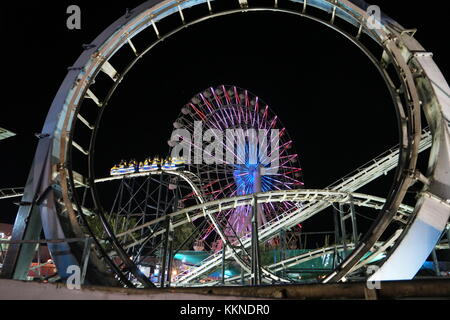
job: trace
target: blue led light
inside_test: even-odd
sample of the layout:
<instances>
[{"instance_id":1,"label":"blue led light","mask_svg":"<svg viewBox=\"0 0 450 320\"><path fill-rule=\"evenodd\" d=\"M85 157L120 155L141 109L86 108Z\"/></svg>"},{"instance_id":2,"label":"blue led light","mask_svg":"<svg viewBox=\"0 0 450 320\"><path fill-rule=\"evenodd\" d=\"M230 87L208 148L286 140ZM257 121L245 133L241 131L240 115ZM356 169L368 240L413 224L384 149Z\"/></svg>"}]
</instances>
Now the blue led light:
<instances>
[{"instance_id":1,"label":"blue led light","mask_svg":"<svg viewBox=\"0 0 450 320\"><path fill-rule=\"evenodd\" d=\"M233 174L237 188L237 195L245 195L250 194L255 192L255 176L259 167L263 165L259 164L249 164L245 164L235 165L235 169L233 172ZM261 176L261 191L265 192L273 190L274 186L273 182L265 176Z\"/></svg>"},{"instance_id":2,"label":"blue led light","mask_svg":"<svg viewBox=\"0 0 450 320\"><path fill-rule=\"evenodd\" d=\"M235 168L233 172L234 179L237 187L237 195L245 195L250 194L256 192L255 187L256 189L255 177L257 174L260 167L269 167L269 165L263 164L262 165L261 160L258 155L258 160L256 164L250 163L249 154L249 146L250 145L246 144L245 149L245 164L240 164L234 165ZM274 186L274 181L270 179L266 176L261 176L261 191L265 192L273 190Z\"/></svg>"}]
</instances>

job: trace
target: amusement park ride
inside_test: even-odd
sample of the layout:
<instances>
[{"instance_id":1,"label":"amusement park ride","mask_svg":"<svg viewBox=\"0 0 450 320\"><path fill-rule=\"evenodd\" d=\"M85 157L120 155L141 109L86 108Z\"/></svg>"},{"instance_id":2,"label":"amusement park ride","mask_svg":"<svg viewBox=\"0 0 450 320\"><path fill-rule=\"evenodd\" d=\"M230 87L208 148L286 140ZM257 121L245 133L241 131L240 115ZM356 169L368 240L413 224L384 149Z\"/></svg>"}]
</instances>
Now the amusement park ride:
<instances>
[{"instance_id":1,"label":"amusement park ride","mask_svg":"<svg viewBox=\"0 0 450 320\"><path fill-rule=\"evenodd\" d=\"M366 279L368 266L376 265L380 269L370 276L370 280L394 280L413 279L429 255L449 246L450 184L450 88L429 53L414 39L414 31L406 29L385 15L380 15L377 29L368 23L372 17L364 0L297 0L273 1L271 6L258 6L260 1L151 0L130 11L111 25L90 44L71 68L53 102L43 129L33 165L25 188L0 189L0 199L22 197L11 239L1 272L5 278L26 279L36 246L29 241L47 240L49 250L58 272L56 279L68 279L68 267L74 265L84 269L86 283L116 286L137 287L339 282ZM94 175L94 153L99 124L116 89L130 70L158 43L188 26L223 15L262 10L296 15L325 25L341 34L363 51L385 80L397 113L400 136L399 144L323 190L304 189L299 158L285 127L265 102L245 89L226 85L205 88L184 105L172 126L194 137L196 123L200 121L207 130L250 129L279 130L279 163L276 175L263 175L260 170L266 165L261 157L275 150L261 150L257 163L249 163L245 157L237 164L213 162L192 164L185 156L124 161L113 167L108 177L99 178ZM319 248L301 248L301 224L330 207L334 207L335 229L332 241ZM391 170L395 170L394 181L386 199L355 192ZM372 208L378 215L365 235L358 234L357 207ZM117 52L130 49L135 57L124 70L116 70L111 59ZM100 73L108 75L111 89L105 97L97 97L94 84ZM179 16L180 26L165 34L159 32L158 23L171 15ZM419 153L431 147L428 172L420 172L416 165ZM414 207L402 203L406 194L413 184L422 186ZM90 131L89 145L83 147L77 135L79 126ZM182 141L175 136L169 137L169 156ZM133 41L144 33L149 42L146 47L137 47ZM88 110L98 113L92 122L83 114ZM425 113L429 129L423 129L420 111ZM195 19L186 20L186 12L199 13ZM84 160L74 161L74 152L81 154ZM86 238L93 240L86 253ZM196 146L192 145L190 158L194 157ZM225 150L231 146L222 142L221 148ZM111 202L105 194L116 195ZM239 157L232 144L232 155ZM46 239L39 239L42 229Z\"/></svg>"},{"instance_id":2,"label":"amusement park ride","mask_svg":"<svg viewBox=\"0 0 450 320\"><path fill-rule=\"evenodd\" d=\"M142 162L137 163L134 159L128 162L122 160L119 164L112 167L110 171L111 176L118 175L122 175L132 173L145 172L161 170L175 170L179 169L183 167L185 162L182 158L174 158L168 157L166 160L162 161L157 157L151 159L146 159Z\"/></svg>"}]
</instances>

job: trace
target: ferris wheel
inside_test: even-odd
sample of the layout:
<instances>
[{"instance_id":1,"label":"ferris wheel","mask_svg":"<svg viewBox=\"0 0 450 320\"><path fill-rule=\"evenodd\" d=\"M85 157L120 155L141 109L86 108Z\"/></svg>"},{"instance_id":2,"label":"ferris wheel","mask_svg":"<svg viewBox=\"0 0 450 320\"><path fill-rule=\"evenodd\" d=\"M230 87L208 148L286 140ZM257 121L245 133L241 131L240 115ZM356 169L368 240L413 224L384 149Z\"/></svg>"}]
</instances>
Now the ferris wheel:
<instances>
[{"instance_id":1,"label":"ferris wheel","mask_svg":"<svg viewBox=\"0 0 450 320\"><path fill-rule=\"evenodd\" d=\"M200 188L205 199L210 201L261 192L298 189L303 186L299 157L294 150L293 143L282 123L265 102L247 90L232 86L221 85L216 87L211 87L197 94L181 109L181 113L173 124L175 130L168 142L171 147L170 154L175 155L180 150L184 151L183 156L187 170L195 174L201 182ZM251 205L221 211L217 218L221 222L225 233L229 236L241 237L248 236L251 230ZM299 203L284 202L279 204L269 203L262 204L258 213L258 223L263 226L269 221L275 219L280 212L290 212L298 208ZM211 222L202 230L200 240L215 244L214 249L219 250L222 245L214 226ZM184 139L183 135L195 139Z\"/></svg>"}]
</instances>

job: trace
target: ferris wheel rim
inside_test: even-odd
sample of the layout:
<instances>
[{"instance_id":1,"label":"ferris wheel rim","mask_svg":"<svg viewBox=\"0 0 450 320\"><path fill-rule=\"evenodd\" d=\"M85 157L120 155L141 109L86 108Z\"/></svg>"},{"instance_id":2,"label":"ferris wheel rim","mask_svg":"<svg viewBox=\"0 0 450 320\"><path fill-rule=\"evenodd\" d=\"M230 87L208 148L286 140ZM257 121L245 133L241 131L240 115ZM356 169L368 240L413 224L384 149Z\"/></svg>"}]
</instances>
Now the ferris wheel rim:
<instances>
[{"instance_id":1,"label":"ferris wheel rim","mask_svg":"<svg viewBox=\"0 0 450 320\"><path fill-rule=\"evenodd\" d=\"M202 130L221 131L219 137L214 133L215 143L219 143L227 153L231 152L232 156L239 158L234 148L228 145L228 130L232 129L235 135L245 135L243 130L263 130L265 137L271 129L281 130L277 136L280 141L276 145L279 155L276 163L277 173L261 177L261 187L263 191L268 188L279 189L290 189L303 184L299 178L301 174L298 155L293 148L293 142L281 120L263 99L247 89L233 85L220 84L206 88L195 94L184 106L173 124L175 130L171 137L169 153L174 157L182 156L172 154L179 142L176 133L174 138L174 133L178 130L186 131L192 137L197 132L195 123L200 122ZM223 154L219 155L220 160L210 154L216 160L211 164L206 163L201 165L192 164L192 158L196 157L196 144L192 145L188 141L189 151L183 149L183 157L188 159L186 165L190 171L196 171L202 182L202 188L209 201L225 197L233 196L248 191L248 186L243 189L251 169L247 164L237 164L233 161L229 162L228 155L225 164L217 164L217 160L221 163ZM227 223L223 227L234 233L248 232L244 217L248 215L249 207L224 211L220 214ZM273 204L263 204L261 210L261 219L265 221L272 218L278 211ZM201 240L209 239L215 228L211 225L200 234ZM259 149L258 160L264 162L267 156L267 152ZM285 206L288 210L289 204L283 203L276 206ZM227 142L223 141L225 131L227 131ZM270 143L270 149L276 147ZM237 134L236 128L242 132ZM271 134L270 140L274 139ZM268 144L264 147L269 148Z\"/></svg>"}]
</instances>

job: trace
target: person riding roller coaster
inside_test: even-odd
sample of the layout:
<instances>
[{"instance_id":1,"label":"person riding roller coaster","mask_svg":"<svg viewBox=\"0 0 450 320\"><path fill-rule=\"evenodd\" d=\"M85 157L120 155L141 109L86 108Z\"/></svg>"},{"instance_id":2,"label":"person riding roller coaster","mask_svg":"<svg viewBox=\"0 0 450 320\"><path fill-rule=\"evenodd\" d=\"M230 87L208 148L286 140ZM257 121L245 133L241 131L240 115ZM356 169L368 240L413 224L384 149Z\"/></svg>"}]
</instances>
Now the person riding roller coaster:
<instances>
[{"instance_id":1,"label":"person riding roller coaster","mask_svg":"<svg viewBox=\"0 0 450 320\"><path fill-rule=\"evenodd\" d=\"M161 166L161 161L159 157L160 156L156 156L151 163L151 167L150 165L151 170L159 170Z\"/></svg>"},{"instance_id":2,"label":"person riding roller coaster","mask_svg":"<svg viewBox=\"0 0 450 320\"><path fill-rule=\"evenodd\" d=\"M165 159L163 164L162 167L163 170L175 170L176 168L173 162L172 163L172 159L173 158L169 157Z\"/></svg>"},{"instance_id":3,"label":"person riding roller coaster","mask_svg":"<svg viewBox=\"0 0 450 320\"><path fill-rule=\"evenodd\" d=\"M185 162L183 158L174 157L172 160L172 162L176 168L180 168L184 167L185 163Z\"/></svg>"},{"instance_id":4,"label":"person riding roller coaster","mask_svg":"<svg viewBox=\"0 0 450 320\"><path fill-rule=\"evenodd\" d=\"M127 165L125 161L124 160L120 160L122 161L118 164L120 165L115 165L111 168L110 173L110 175L116 175L125 174L126 172L126 167Z\"/></svg>"},{"instance_id":5,"label":"person riding roller coaster","mask_svg":"<svg viewBox=\"0 0 450 320\"><path fill-rule=\"evenodd\" d=\"M132 159L128 164L128 166L126 172L127 173L131 174L132 173L136 173L138 172L138 168L136 160Z\"/></svg>"},{"instance_id":6,"label":"person riding roller coaster","mask_svg":"<svg viewBox=\"0 0 450 320\"><path fill-rule=\"evenodd\" d=\"M144 160L143 165L140 166L139 169L140 172L145 172L159 170L160 166L160 161L158 156L157 155L152 161L150 157Z\"/></svg>"},{"instance_id":7,"label":"person riding roller coaster","mask_svg":"<svg viewBox=\"0 0 450 320\"><path fill-rule=\"evenodd\" d=\"M175 158L169 157L162 162L158 155L152 159L150 157L139 163L134 159L127 162L122 159L119 165L115 165L111 168L110 173L111 176L118 175L122 175L143 172L156 171L161 169L164 170L176 170L184 167L185 163L184 159L173 157Z\"/></svg>"},{"instance_id":8,"label":"person riding roller coaster","mask_svg":"<svg viewBox=\"0 0 450 320\"><path fill-rule=\"evenodd\" d=\"M133 173L137 172L137 167L136 162L135 160L131 160L131 161L127 163L126 161L122 160L121 160L119 164L120 165L115 165L111 168L110 173L110 175L121 175L129 173Z\"/></svg>"},{"instance_id":9,"label":"person riding roller coaster","mask_svg":"<svg viewBox=\"0 0 450 320\"><path fill-rule=\"evenodd\" d=\"M115 175L118 175L119 173L119 166L115 165L111 168L110 173L111 176Z\"/></svg>"},{"instance_id":10,"label":"person riding roller coaster","mask_svg":"<svg viewBox=\"0 0 450 320\"><path fill-rule=\"evenodd\" d=\"M164 170L176 170L181 168L184 167L185 161L181 158L173 157L175 158L169 157L164 161L162 168Z\"/></svg>"}]
</instances>

